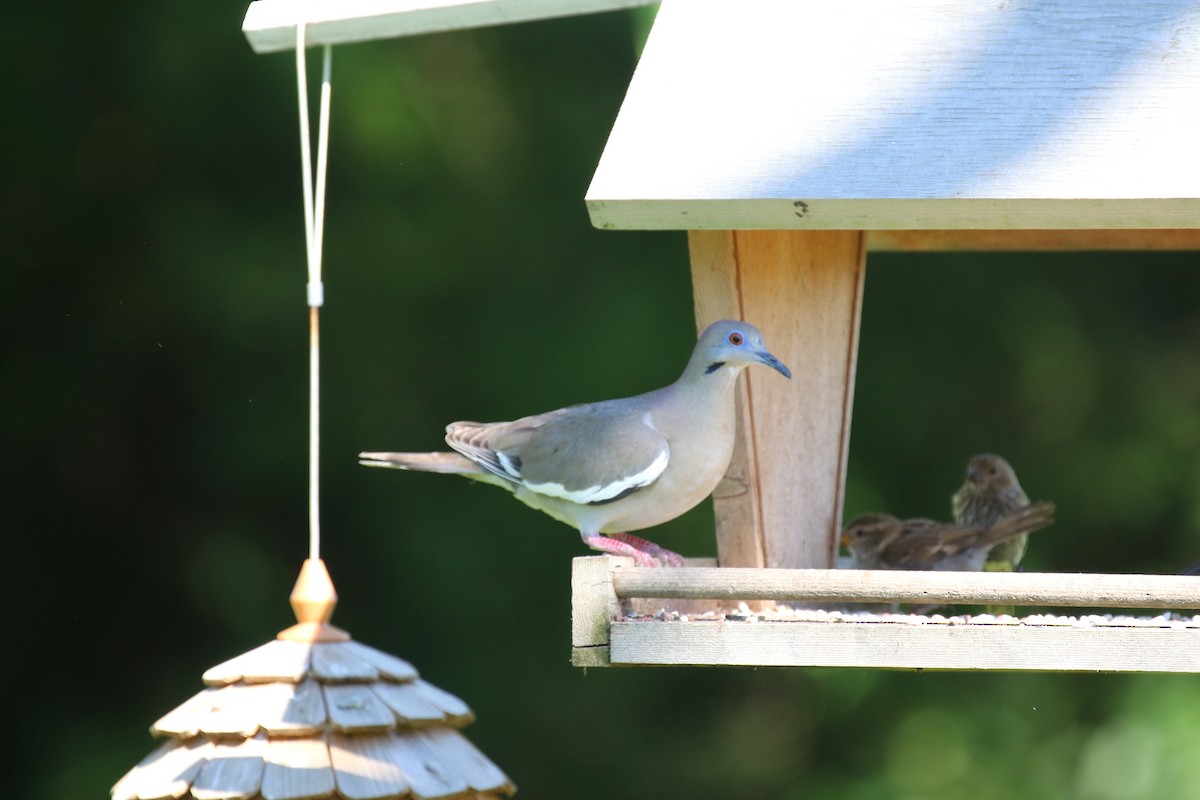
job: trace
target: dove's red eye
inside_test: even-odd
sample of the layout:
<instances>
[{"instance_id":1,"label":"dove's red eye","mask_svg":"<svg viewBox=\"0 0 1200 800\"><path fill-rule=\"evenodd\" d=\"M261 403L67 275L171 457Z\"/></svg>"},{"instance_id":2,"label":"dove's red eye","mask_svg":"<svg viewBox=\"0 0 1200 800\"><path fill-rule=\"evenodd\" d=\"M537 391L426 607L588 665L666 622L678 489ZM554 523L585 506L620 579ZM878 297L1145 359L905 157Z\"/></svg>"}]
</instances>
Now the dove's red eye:
<instances>
[{"instance_id":1,"label":"dove's red eye","mask_svg":"<svg viewBox=\"0 0 1200 800\"><path fill-rule=\"evenodd\" d=\"M735 331L728 334L728 342L735 346L739 346L743 343L744 339L743 335L739 332Z\"/></svg>"}]
</instances>

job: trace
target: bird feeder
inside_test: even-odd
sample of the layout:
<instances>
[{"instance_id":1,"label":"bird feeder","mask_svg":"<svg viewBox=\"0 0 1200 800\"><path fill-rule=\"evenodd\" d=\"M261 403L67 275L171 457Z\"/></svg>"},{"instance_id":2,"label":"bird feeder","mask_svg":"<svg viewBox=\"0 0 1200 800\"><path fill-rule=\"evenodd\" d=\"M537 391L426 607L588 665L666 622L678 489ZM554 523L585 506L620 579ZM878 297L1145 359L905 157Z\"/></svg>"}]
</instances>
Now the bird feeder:
<instances>
[{"instance_id":1,"label":"bird feeder","mask_svg":"<svg viewBox=\"0 0 1200 800\"><path fill-rule=\"evenodd\" d=\"M299 623L279 633L274 640L205 671L205 689L155 722L150 731L168 739L112 787L113 800L157 800L161 798L193 798L197 800L290 800L392 798L498 797L516 792L508 777L457 730L475 718L464 701L423 680L409 662L352 640L346 632L327 624L337 599L321 560L306 561L291 600Z\"/></svg>"},{"instance_id":2,"label":"bird feeder","mask_svg":"<svg viewBox=\"0 0 1200 800\"><path fill-rule=\"evenodd\" d=\"M944 3L924 0L838 4L669 2L663 3L586 197L592 222L603 229L688 229L697 324L727 317L751 319L770 333L773 351L796 372L801 390L748 373L740 397L741 439L726 481L715 493L719 570L701 568L674 574L623 569L616 559L581 559L576 565L575 660L581 664L808 664L897 667L1197 671L1200 633L1192 623L1152 615L1150 624L1072 617L1064 624L829 624L829 617L756 625L623 621L619 603L634 597L828 601L1037 602L1078 607L1197 608L1200 594L1188 578L1157 576L824 572L836 564L866 257L869 251L1200 249L1200 162L1193 153L1200 116L1200 13L1185 0L1132 4L1109 0L1069 0Z\"/></svg>"},{"instance_id":3,"label":"bird feeder","mask_svg":"<svg viewBox=\"0 0 1200 800\"><path fill-rule=\"evenodd\" d=\"M610 230L688 230L698 330L721 318L749 319L769 333L772 350L796 371L800 388L748 372L739 389L739 435L730 470L714 495L719 559L680 570L636 570L612 557L577 558L573 574L573 658L576 664L751 664L1074 670L1200 670L1200 629L1191 618L1056 618L1043 624L895 623L814 616L741 625L758 614L726 616L712 626L686 613L651 622L630 614L653 598L696 610L740 601L875 601L1036 603L1085 608L1200 608L1200 591L1188 577L1148 576L833 572L840 529L866 258L870 251L1200 250L1200 160L1193 155L1200 114L1200 15L1188 0L1130 4L1114 0L974 0L950 4L928 0L868 0L840 3L664 1L585 199L594 226ZM258 53L293 47L301 24L308 44L342 43L642 5L634 0L255 0L247 12L243 32Z\"/></svg>"}]
</instances>

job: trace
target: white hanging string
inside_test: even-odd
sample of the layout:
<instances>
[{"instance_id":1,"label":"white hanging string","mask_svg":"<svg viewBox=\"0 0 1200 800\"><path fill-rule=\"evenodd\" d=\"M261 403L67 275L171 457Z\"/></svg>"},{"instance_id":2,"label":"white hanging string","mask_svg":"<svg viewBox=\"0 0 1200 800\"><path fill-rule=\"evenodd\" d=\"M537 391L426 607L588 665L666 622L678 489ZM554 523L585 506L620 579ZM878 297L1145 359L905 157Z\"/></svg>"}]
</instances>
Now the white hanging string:
<instances>
[{"instance_id":1,"label":"white hanging string","mask_svg":"<svg viewBox=\"0 0 1200 800\"><path fill-rule=\"evenodd\" d=\"M324 293L321 272L331 90L331 46L325 45L323 53L323 65L319 112L315 191L313 177L305 50L305 27L302 23L297 26L296 53L306 245L308 268L307 298L310 324L310 438L309 473L310 559L318 559L320 547L319 494L319 317L318 310L323 303Z\"/></svg>"}]
</instances>

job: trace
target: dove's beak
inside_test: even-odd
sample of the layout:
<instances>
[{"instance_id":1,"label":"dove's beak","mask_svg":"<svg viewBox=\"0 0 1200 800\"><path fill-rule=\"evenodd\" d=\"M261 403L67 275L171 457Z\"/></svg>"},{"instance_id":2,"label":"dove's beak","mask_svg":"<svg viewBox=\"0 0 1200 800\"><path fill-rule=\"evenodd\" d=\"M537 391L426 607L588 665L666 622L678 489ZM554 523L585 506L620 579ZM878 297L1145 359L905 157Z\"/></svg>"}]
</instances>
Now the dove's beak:
<instances>
[{"instance_id":1,"label":"dove's beak","mask_svg":"<svg viewBox=\"0 0 1200 800\"><path fill-rule=\"evenodd\" d=\"M792 376L790 369L786 366L776 357L770 353L764 350L760 350L755 353L760 363L770 367L790 379Z\"/></svg>"}]
</instances>

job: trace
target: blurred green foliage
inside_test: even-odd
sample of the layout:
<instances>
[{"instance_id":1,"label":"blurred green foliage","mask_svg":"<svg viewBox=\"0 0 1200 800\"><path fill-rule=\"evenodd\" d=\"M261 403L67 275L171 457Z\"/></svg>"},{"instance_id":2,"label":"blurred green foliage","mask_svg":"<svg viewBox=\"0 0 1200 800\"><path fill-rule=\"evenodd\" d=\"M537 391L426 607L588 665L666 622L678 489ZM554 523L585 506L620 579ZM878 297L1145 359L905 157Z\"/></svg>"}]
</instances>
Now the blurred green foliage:
<instances>
[{"instance_id":1,"label":"blurred green foliage","mask_svg":"<svg viewBox=\"0 0 1200 800\"><path fill-rule=\"evenodd\" d=\"M365 471L354 464L358 449L436 449L448 420L513 416L653 388L674 378L691 348L693 324L684 234L593 231L581 200L632 71L648 14L619 13L344 47L336 50L323 331L323 552L343 600L335 621L363 641L412 660L431 681L467 698L480 718L467 732L531 797L948 798L1186 799L1200 794L1187 754L1200 743L1200 685L1190 676L911 673L845 670L578 670L569 666L569 559L584 552L575 534L494 490L439 476ZM2 660L15 736L1 783L6 797L96 797L154 746L145 726L197 690L202 669L266 640L290 621L285 599L306 549L306 312L293 68L289 55L253 56L238 30L245 3L22 4L9 9L3 51L21 68L7 90L0 246L8 285L0 375L12 615ZM1030 569L1172 572L1200 556L1200 275L1194 254L872 255L865 299L846 510L944 516L968 455L994 449L1011 460L1032 497L1056 500L1061 522L1032 542ZM710 512L705 506L654 533L664 545L697 555L714 553Z\"/></svg>"}]
</instances>

